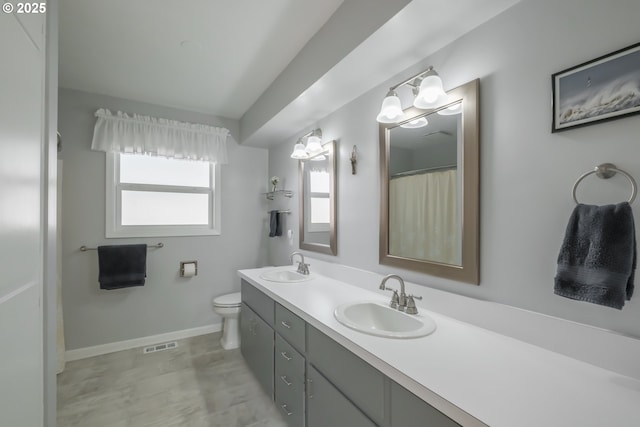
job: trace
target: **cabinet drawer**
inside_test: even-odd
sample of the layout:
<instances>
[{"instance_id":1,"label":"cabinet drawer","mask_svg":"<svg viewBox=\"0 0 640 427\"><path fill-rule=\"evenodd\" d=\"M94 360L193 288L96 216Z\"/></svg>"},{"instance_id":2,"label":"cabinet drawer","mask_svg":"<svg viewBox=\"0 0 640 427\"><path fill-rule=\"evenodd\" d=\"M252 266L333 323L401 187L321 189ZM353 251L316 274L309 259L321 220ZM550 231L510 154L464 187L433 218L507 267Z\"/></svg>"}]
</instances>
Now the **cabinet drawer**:
<instances>
[{"instance_id":1,"label":"cabinet drawer","mask_svg":"<svg viewBox=\"0 0 640 427\"><path fill-rule=\"evenodd\" d=\"M382 425L385 420L384 416L385 400L384 394L385 380L383 374L336 342L313 327L308 327L308 342L307 360L311 363L350 400L375 422Z\"/></svg>"},{"instance_id":2,"label":"cabinet drawer","mask_svg":"<svg viewBox=\"0 0 640 427\"><path fill-rule=\"evenodd\" d=\"M336 427L340 426L357 427L376 427L376 425L366 416L350 401L312 366L308 366L307 373L308 378L306 407L307 415L307 427ZM405 426L425 425L419 420L415 420L411 423Z\"/></svg>"},{"instance_id":3,"label":"cabinet drawer","mask_svg":"<svg viewBox=\"0 0 640 427\"><path fill-rule=\"evenodd\" d=\"M305 352L305 321L276 302L275 309L275 325L274 329L289 343L295 348L301 352Z\"/></svg>"},{"instance_id":4,"label":"cabinet drawer","mask_svg":"<svg viewBox=\"0 0 640 427\"><path fill-rule=\"evenodd\" d=\"M296 382L288 386L278 378L276 380L276 388L275 403L282 414L289 427L303 427L305 417L304 396L304 384Z\"/></svg>"},{"instance_id":5,"label":"cabinet drawer","mask_svg":"<svg viewBox=\"0 0 640 427\"><path fill-rule=\"evenodd\" d=\"M391 392L391 427L402 427L414 424L418 419L424 425L431 427L460 427L458 424L401 386L392 381Z\"/></svg>"},{"instance_id":6,"label":"cabinet drawer","mask_svg":"<svg viewBox=\"0 0 640 427\"><path fill-rule=\"evenodd\" d=\"M275 364L276 378L280 377L277 375L285 375L289 377L295 377L300 380L304 380L305 358L299 353L276 333L275 354Z\"/></svg>"},{"instance_id":7,"label":"cabinet drawer","mask_svg":"<svg viewBox=\"0 0 640 427\"><path fill-rule=\"evenodd\" d=\"M242 279L241 284L241 295L242 301L246 304L266 322L273 327L274 319L274 301L268 296L249 283Z\"/></svg>"}]
</instances>

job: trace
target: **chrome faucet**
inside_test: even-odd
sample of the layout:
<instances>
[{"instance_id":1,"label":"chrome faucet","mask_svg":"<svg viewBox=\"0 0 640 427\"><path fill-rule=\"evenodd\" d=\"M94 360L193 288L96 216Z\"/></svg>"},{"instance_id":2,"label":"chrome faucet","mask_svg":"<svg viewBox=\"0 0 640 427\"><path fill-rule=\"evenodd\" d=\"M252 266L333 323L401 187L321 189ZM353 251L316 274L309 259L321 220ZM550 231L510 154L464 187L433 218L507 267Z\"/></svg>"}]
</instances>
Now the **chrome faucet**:
<instances>
[{"instance_id":1,"label":"chrome faucet","mask_svg":"<svg viewBox=\"0 0 640 427\"><path fill-rule=\"evenodd\" d=\"M405 285L403 280L399 275L391 274L384 277L378 289L393 291L390 307L411 314L417 314L417 309L414 298L421 300L422 296L407 295L405 292ZM385 285L387 281L392 278L396 279L400 284L400 295L396 289L387 288Z\"/></svg>"},{"instance_id":2,"label":"chrome faucet","mask_svg":"<svg viewBox=\"0 0 640 427\"><path fill-rule=\"evenodd\" d=\"M304 275L309 275L310 273L309 268L309 264L304 263L304 256L302 253L295 251L297 252L293 252L290 256L290 261L292 264L294 255L299 255L301 260L298 264L298 267L297 272Z\"/></svg>"}]
</instances>

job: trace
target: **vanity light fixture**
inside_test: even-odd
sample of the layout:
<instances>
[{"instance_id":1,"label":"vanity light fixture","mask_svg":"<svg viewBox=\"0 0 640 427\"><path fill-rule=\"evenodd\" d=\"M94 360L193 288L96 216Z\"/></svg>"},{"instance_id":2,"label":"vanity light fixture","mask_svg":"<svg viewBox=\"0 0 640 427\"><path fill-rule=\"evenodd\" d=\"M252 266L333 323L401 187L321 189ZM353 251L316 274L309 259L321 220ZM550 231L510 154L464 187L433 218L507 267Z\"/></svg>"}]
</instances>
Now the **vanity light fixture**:
<instances>
[{"instance_id":1,"label":"vanity light fixture","mask_svg":"<svg viewBox=\"0 0 640 427\"><path fill-rule=\"evenodd\" d=\"M299 138L290 157L299 160L305 160L312 159L323 160L321 158L323 151L321 140L322 136L322 132L320 128L317 128ZM306 147L303 141L306 137Z\"/></svg>"},{"instance_id":2,"label":"vanity light fixture","mask_svg":"<svg viewBox=\"0 0 640 427\"><path fill-rule=\"evenodd\" d=\"M406 117L402 109L400 100L395 90L400 87L406 85L410 86L415 97L413 103L416 108L423 109L428 109L433 108L443 101L446 96L441 79L433 67L429 66L426 70L417 74L402 82L391 87L382 104L380 112L376 118L379 123L395 123L403 121Z\"/></svg>"}]
</instances>

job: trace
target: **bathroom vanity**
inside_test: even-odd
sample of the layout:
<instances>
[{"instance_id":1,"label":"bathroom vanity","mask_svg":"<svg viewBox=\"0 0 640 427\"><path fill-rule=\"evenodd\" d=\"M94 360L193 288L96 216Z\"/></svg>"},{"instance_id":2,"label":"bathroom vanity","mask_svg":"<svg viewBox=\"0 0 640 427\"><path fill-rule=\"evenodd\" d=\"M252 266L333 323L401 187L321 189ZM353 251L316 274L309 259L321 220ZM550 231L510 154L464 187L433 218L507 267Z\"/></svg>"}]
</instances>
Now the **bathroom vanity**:
<instances>
[{"instance_id":1,"label":"bathroom vanity","mask_svg":"<svg viewBox=\"0 0 640 427\"><path fill-rule=\"evenodd\" d=\"M436 332L420 338L400 339L375 336L348 328L335 320L334 309L342 304L359 301L388 302L390 294L377 291L379 279L360 287L315 273L312 280L296 283L273 282L262 279L260 275L283 267L239 270L242 281L241 337L243 354L249 367L291 426L301 427L352 426L396 427L414 425L439 427L476 426L506 427L640 425L640 414L634 409L640 399L640 381L635 380L509 337L417 307L437 323Z\"/></svg>"},{"instance_id":2,"label":"bathroom vanity","mask_svg":"<svg viewBox=\"0 0 640 427\"><path fill-rule=\"evenodd\" d=\"M436 427L453 427L459 425L399 385L338 343L268 296L246 280L242 280L242 293L243 297L241 329L242 353L248 365L266 392L271 396L291 427L315 427L338 426L362 427L387 426L397 427L411 425L420 419L420 424Z\"/></svg>"}]
</instances>

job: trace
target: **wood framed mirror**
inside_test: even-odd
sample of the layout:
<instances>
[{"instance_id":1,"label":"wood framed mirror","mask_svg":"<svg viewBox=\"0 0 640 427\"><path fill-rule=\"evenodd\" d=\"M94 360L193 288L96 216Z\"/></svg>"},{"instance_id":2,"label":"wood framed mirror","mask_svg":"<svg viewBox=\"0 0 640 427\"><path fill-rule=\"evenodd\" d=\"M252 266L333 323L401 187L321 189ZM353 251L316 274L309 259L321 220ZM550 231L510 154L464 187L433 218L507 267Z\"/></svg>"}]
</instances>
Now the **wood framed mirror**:
<instances>
[{"instance_id":1,"label":"wood framed mirror","mask_svg":"<svg viewBox=\"0 0 640 427\"><path fill-rule=\"evenodd\" d=\"M380 125L380 161L381 193L379 263L473 284L479 284L479 79L447 91L448 99L442 106L429 110L423 110L413 107L405 110L407 119L399 123Z\"/></svg>"},{"instance_id":2,"label":"wood framed mirror","mask_svg":"<svg viewBox=\"0 0 640 427\"><path fill-rule=\"evenodd\" d=\"M300 219L299 225L300 249L318 252L333 255L337 255L336 198L336 158L335 154L336 146L336 140L323 144L323 153L308 160L299 160Z\"/></svg>"}]
</instances>

